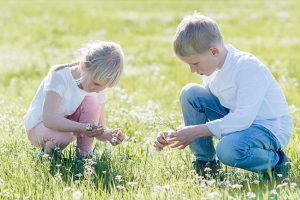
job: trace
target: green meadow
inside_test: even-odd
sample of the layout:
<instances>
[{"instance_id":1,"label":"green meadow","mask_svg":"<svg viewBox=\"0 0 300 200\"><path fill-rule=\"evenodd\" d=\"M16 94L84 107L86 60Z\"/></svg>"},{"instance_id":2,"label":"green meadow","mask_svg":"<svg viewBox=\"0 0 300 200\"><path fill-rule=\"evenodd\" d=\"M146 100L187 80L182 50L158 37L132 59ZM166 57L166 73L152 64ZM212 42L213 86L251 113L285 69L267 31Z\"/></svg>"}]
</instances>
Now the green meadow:
<instances>
[{"instance_id":1,"label":"green meadow","mask_svg":"<svg viewBox=\"0 0 300 200\"><path fill-rule=\"evenodd\" d=\"M300 160L298 155L300 151L299 131L300 127L300 25L300 2L296 0L225 1L158 1L82 1L20 1L0 0L0 195L0 199L300 199ZM286 151L293 162L290 177L280 182L263 183L261 176L238 169L223 166L224 180L214 179L202 180L192 169L191 164L193 157L189 149L179 150L167 148L161 152L156 152L152 145L158 132L176 127L182 123L182 118L178 98L181 88L189 82L202 83L201 78L190 72L189 68L176 58L172 49L172 39L176 28L182 17L195 11L207 15L216 20L222 31L226 43L231 44L240 49L254 54L267 65L285 93L293 119L293 134ZM111 128L121 127L127 136L123 144L116 147L97 141L95 145L93 158L84 160L76 158L74 151L76 144L72 144L60 153L38 159L39 149L34 148L29 142L23 127L23 117L39 85L51 66L60 63L68 63L74 59L74 53L82 44L94 40L110 40L119 43L123 48L126 58L124 74L118 87L109 90L106 111L107 126Z\"/></svg>"}]
</instances>

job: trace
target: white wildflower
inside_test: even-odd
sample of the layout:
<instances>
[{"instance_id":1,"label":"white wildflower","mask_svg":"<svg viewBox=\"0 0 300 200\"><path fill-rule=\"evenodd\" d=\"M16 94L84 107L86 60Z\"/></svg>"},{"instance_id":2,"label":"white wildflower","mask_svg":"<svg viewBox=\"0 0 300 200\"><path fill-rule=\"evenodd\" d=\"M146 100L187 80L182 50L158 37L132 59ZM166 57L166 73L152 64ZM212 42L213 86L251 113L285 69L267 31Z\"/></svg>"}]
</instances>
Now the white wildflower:
<instances>
[{"instance_id":1,"label":"white wildflower","mask_svg":"<svg viewBox=\"0 0 300 200\"><path fill-rule=\"evenodd\" d=\"M243 185L239 184L234 184L230 187L234 189L239 189L243 187Z\"/></svg>"},{"instance_id":2,"label":"white wildflower","mask_svg":"<svg viewBox=\"0 0 300 200\"><path fill-rule=\"evenodd\" d=\"M207 183L210 187L211 186L216 183L216 180L214 179L210 179L212 180L208 180Z\"/></svg>"},{"instance_id":3,"label":"white wildflower","mask_svg":"<svg viewBox=\"0 0 300 200\"><path fill-rule=\"evenodd\" d=\"M121 175L117 175L115 178L116 180L121 181L122 177Z\"/></svg>"},{"instance_id":4,"label":"white wildflower","mask_svg":"<svg viewBox=\"0 0 300 200\"><path fill-rule=\"evenodd\" d=\"M215 199L215 198L219 197L219 193L216 191L208 193L208 197L211 199Z\"/></svg>"},{"instance_id":5,"label":"white wildflower","mask_svg":"<svg viewBox=\"0 0 300 200\"><path fill-rule=\"evenodd\" d=\"M280 179L283 175L281 174L277 174L277 175Z\"/></svg>"},{"instance_id":6,"label":"white wildflower","mask_svg":"<svg viewBox=\"0 0 300 200\"><path fill-rule=\"evenodd\" d=\"M255 180L251 183L255 184L259 184L260 181L259 180Z\"/></svg>"},{"instance_id":7,"label":"white wildflower","mask_svg":"<svg viewBox=\"0 0 300 200\"><path fill-rule=\"evenodd\" d=\"M277 195L277 193L276 189L273 189L270 191L270 195Z\"/></svg>"},{"instance_id":8,"label":"white wildflower","mask_svg":"<svg viewBox=\"0 0 300 200\"><path fill-rule=\"evenodd\" d=\"M207 167L203 170L206 172L210 172L211 170L211 168Z\"/></svg>"},{"instance_id":9,"label":"white wildflower","mask_svg":"<svg viewBox=\"0 0 300 200\"><path fill-rule=\"evenodd\" d=\"M122 190L126 188L122 185L117 185L117 189Z\"/></svg>"},{"instance_id":10,"label":"white wildflower","mask_svg":"<svg viewBox=\"0 0 300 200\"><path fill-rule=\"evenodd\" d=\"M2 195L5 197L7 197L11 194L10 193L8 189L6 189L2 191Z\"/></svg>"},{"instance_id":11,"label":"white wildflower","mask_svg":"<svg viewBox=\"0 0 300 200\"><path fill-rule=\"evenodd\" d=\"M297 187L297 183L293 183L295 182L291 183L291 187Z\"/></svg>"},{"instance_id":12,"label":"white wildflower","mask_svg":"<svg viewBox=\"0 0 300 200\"><path fill-rule=\"evenodd\" d=\"M247 192L247 198L256 198L256 194L252 192Z\"/></svg>"},{"instance_id":13,"label":"white wildflower","mask_svg":"<svg viewBox=\"0 0 300 200\"><path fill-rule=\"evenodd\" d=\"M287 182L277 185L277 188L280 188L288 186L288 183Z\"/></svg>"},{"instance_id":14,"label":"white wildflower","mask_svg":"<svg viewBox=\"0 0 300 200\"><path fill-rule=\"evenodd\" d=\"M128 185L132 187L134 187L138 185L138 183L136 182L127 182Z\"/></svg>"},{"instance_id":15,"label":"white wildflower","mask_svg":"<svg viewBox=\"0 0 300 200\"><path fill-rule=\"evenodd\" d=\"M81 191L77 190L74 192L73 193L73 199L75 200L79 200L83 199L83 193Z\"/></svg>"}]
</instances>

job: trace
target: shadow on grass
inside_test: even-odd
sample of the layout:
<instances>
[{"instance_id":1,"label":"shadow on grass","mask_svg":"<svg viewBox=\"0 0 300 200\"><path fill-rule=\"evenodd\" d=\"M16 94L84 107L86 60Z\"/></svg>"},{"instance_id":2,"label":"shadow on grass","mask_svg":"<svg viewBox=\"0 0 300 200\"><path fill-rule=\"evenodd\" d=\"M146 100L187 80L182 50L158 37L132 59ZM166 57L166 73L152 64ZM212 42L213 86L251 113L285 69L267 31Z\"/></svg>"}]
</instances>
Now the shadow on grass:
<instances>
[{"instance_id":1,"label":"shadow on grass","mask_svg":"<svg viewBox=\"0 0 300 200\"><path fill-rule=\"evenodd\" d=\"M101 155L94 154L92 158L86 159L76 156L76 153L70 149L62 153L59 151L54 152L51 156L50 162L50 166L49 171L51 175L55 177L59 174L62 180L67 184L78 181L84 182L84 180L88 179L94 184L96 188L102 189L109 192L111 188L116 184L114 179L117 174L119 174L117 170L113 166L110 153L108 151L104 151ZM43 160L40 161L43 162Z\"/></svg>"}]
</instances>

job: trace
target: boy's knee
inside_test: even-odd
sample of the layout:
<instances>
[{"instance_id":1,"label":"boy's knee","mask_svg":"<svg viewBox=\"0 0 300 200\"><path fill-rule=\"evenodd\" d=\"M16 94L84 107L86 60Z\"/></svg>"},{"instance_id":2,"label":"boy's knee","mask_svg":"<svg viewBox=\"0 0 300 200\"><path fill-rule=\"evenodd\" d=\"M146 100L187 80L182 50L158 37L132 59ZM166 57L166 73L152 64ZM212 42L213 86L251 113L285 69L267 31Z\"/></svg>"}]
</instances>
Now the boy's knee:
<instances>
[{"instance_id":1,"label":"boy's knee","mask_svg":"<svg viewBox=\"0 0 300 200\"><path fill-rule=\"evenodd\" d=\"M205 95L207 92L205 88L198 84L192 83L188 83L190 84L185 85L182 89L180 93L180 98L179 96L180 104L183 105L190 100L196 98L194 97L198 97L205 96Z\"/></svg>"},{"instance_id":2,"label":"boy's knee","mask_svg":"<svg viewBox=\"0 0 300 200\"><path fill-rule=\"evenodd\" d=\"M223 138L217 145L216 148L216 153L219 160L226 165L232 166L236 166L237 162L243 157L241 149L237 146L235 145L233 141L227 140Z\"/></svg>"}]
</instances>

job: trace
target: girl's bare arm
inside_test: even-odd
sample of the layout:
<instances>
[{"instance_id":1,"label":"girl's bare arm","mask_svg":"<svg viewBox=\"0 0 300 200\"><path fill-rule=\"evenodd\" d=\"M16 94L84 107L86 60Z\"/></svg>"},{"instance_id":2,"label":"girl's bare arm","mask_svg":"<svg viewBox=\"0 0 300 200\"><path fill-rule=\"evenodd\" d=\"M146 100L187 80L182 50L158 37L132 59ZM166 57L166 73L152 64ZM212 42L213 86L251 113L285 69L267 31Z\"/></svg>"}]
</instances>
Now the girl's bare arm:
<instances>
[{"instance_id":1,"label":"girl's bare arm","mask_svg":"<svg viewBox=\"0 0 300 200\"><path fill-rule=\"evenodd\" d=\"M51 129L64 132L69 132L67 131L74 132L86 132L85 129L85 124L77 122L67 119L64 117L59 115L59 108L61 101L61 97L56 93L51 91L47 91L46 94L44 103L43 107L43 111L42 115L44 126L50 129Z\"/></svg>"}]
</instances>

